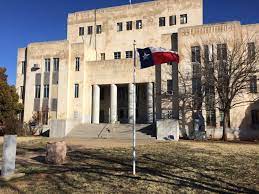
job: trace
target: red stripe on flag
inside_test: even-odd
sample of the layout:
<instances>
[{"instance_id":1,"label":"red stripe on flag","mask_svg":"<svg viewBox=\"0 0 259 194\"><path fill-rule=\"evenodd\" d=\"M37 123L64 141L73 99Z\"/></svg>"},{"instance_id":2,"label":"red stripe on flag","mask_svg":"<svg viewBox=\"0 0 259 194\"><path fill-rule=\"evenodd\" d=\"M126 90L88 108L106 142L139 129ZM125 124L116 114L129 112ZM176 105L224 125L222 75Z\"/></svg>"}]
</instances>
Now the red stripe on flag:
<instances>
[{"instance_id":1,"label":"red stripe on flag","mask_svg":"<svg viewBox=\"0 0 259 194\"><path fill-rule=\"evenodd\" d=\"M179 58L178 54L171 52L155 52L153 53L152 54L153 60L155 65L157 65L165 63L174 62L179 63Z\"/></svg>"}]
</instances>

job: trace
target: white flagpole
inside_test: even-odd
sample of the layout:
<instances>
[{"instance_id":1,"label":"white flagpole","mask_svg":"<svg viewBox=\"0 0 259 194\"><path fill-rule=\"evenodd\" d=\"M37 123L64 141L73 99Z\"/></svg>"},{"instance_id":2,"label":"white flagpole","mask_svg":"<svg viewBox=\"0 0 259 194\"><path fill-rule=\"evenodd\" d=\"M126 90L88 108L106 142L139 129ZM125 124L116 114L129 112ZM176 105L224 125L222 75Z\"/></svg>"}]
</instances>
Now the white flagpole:
<instances>
[{"instance_id":1,"label":"white flagpole","mask_svg":"<svg viewBox=\"0 0 259 194\"><path fill-rule=\"evenodd\" d=\"M135 39L133 44L134 50L134 63L133 80L133 175L136 175L136 43Z\"/></svg>"}]
</instances>

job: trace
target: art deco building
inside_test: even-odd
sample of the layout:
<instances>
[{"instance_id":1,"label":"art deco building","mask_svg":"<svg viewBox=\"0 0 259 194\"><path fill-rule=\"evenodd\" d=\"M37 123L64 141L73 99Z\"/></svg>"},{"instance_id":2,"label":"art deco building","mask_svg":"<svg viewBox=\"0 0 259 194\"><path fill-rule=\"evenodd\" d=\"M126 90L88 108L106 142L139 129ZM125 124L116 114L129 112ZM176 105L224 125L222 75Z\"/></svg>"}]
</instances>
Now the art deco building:
<instances>
[{"instance_id":1,"label":"art deco building","mask_svg":"<svg viewBox=\"0 0 259 194\"><path fill-rule=\"evenodd\" d=\"M71 129L82 123L131 123L133 116L133 93L134 89L133 80L133 45L134 39L138 48L153 46L166 48L170 50L179 51L181 61L179 65L179 71L191 73L191 63L185 60L189 55L182 50L186 43L190 48L195 45L195 39L199 36L206 36L211 33L229 33L236 29L245 29L258 32L258 25L241 26L238 22L210 25L203 25L203 0L156 0L148 2L79 12L69 14L67 20L67 39L59 41L32 43L18 50L17 71L17 77L16 86L24 106L23 121L28 122L35 115L40 115L42 124L50 126L52 136L66 136ZM137 60L136 81L136 117L137 123L153 123L157 120L165 118L179 117L178 85L178 66L174 64L166 64L141 70ZM238 118L246 116L246 112L243 108ZM214 113L219 120L219 113ZM205 115L210 113L205 111ZM220 127L215 124L215 128ZM192 126L182 126L188 128Z\"/></svg>"}]
</instances>

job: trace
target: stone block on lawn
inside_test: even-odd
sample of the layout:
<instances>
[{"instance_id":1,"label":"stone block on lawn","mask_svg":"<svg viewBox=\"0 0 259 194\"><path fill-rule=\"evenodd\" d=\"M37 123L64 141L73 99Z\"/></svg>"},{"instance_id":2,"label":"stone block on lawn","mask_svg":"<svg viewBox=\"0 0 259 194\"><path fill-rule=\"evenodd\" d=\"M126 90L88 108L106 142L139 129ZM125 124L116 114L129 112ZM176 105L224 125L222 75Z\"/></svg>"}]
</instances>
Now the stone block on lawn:
<instances>
[{"instance_id":1,"label":"stone block on lawn","mask_svg":"<svg viewBox=\"0 0 259 194\"><path fill-rule=\"evenodd\" d=\"M59 165L64 163L66 158L67 151L67 147L65 141L62 141L58 142L48 142L46 147L47 151L46 156L46 162L50 164L55 164Z\"/></svg>"},{"instance_id":2,"label":"stone block on lawn","mask_svg":"<svg viewBox=\"0 0 259 194\"><path fill-rule=\"evenodd\" d=\"M180 135L179 126L179 121L174 119L166 119L164 120L160 120L156 122L156 126L157 140L167 140L178 141L179 139L179 133Z\"/></svg>"}]
</instances>

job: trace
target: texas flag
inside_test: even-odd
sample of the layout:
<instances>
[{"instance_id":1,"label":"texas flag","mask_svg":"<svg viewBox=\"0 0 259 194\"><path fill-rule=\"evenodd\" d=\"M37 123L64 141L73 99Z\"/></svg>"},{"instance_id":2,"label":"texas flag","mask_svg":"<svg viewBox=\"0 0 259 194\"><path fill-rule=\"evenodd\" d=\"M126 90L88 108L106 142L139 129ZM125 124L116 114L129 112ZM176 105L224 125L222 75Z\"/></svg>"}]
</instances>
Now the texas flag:
<instances>
[{"instance_id":1,"label":"texas flag","mask_svg":"<svg viewBox=\"0 0 259 194\"><path fill-rule=\"evenodd\" d=\"M139 54L141 65L141 69L150 67L150 66L163 64L164 63L174 62L179 63L179 55L175 52L167 50L163 48L159 48L149 47L148 48L140 49L138 48L137 50Z\"/></svg>"}]
</instances>

